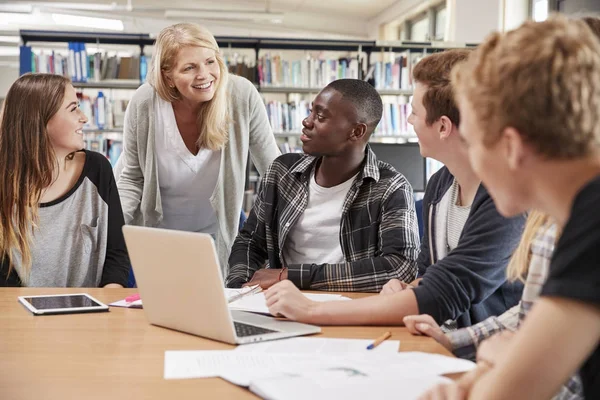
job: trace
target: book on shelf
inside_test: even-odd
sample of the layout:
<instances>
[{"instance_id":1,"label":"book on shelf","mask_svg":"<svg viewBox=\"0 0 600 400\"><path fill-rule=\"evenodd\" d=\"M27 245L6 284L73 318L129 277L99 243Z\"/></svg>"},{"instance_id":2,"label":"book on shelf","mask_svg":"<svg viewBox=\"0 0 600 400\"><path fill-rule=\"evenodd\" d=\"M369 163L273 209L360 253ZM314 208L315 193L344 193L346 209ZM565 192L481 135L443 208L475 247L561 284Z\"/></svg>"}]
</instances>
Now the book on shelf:
<instances>
[{"instance_id":1,"label":"book on shelf","mask_svg":"<svg viewBox=\"0 0 600 400\"><path fill-rule=\"evenodd\" d=\"M104 155L109 160L113 167L116 165L118 159L122 152L122 141L120 140L110 139L105 137L101 134L86 133L84 137L85 148L88 150L95 151Z\"/></svg>"},{"instance_id":2,"label":"book on shelf","mask_svg":"<svg viewBox=\"0 0 600 400\"><path fill-rule=\"evenodd\" d=\"M97 96L90 96L81 92L77 93L80 107L82 111L86 116L88 120L83 128L88 130L93 129L101 130L106 129L113 129L124 125L124 116L129 100L117 99L111 98L109 94L99 90Z\"/></svg>"},{"instance_id":3,"label":"book on shelf","mask_svg":"<svg viewBox=\"0 0 600 400\"><path fill-rule=\"evenodd\" d=\"M252 82L256 82L256 66L253 59L247 56L244 56L237 53L231 54L224 54L224 60L229 72L236 75L241 76L247 79Z\"/></svg>"},{"instance_id":4,"label":"book on shelf","mask_svg":"<svg viewBox=\"0 0 600 400\"><path fill-rule=\"evenodd\" d=\"M302 128L302 120L308 116L310 108L310 102L305 100L301 100L297 102L290 102L286 103L278 101L266 101L265 104L270 124L274 132L299 132Z\"/></svg>"},{"instance_id":5,"label":"book on shelf","mask_svg":"<svg viewBox=\"0 0 600 400\"><path fill-rule=\"evenodd\" d=\"M380 53L382 60L374 62L370 66L366 76L366 79L371 81L376 89L381 90L409 90L413 89L412 74L413 67L425 56L420 52L413 52L405 51L398 54L391 52Z\"/></svg>"},{"instance_id":6,"label":"book on shelf","mask_svg":"<svg viewBox=\"0 0 600 400\"><path fill-rule=\"evenodd\" d=\"M274 132L289 133L297 133L301 131L302 127L302 120L309 115L310 106L310 102L306 100L286 102L274 101L265 101L265 104L270 124ZM373 135L390 137L399 136L408 138L416 136L412 127L407 121L411 111L410 104L401 98L398 102L384 102L383 115Z\"/></svg>"},{"instance_id":7,"label":"book on shelf","mask_svg":"<svg viewBox=\"0 0 600 400\"><path fill-rule=\"evenodd\" d=\"M411 112L411 105L402 98L395 102L383 102L383 113L382 118L373 134L374 137L378 137L383 136L388 137L401 136L407 138L416 137L413 127L408 122L408 117Z\"/></svg>"},{"instance_id":8,"label":"book on shelf","mask_svg":"<svg viewBox=\"0 0 600 400\"><path fill-rule=\"evenodd\" d=\"M147 57L135 54L130 56L119 56L114 52L97 52L93 54L87 54L85 43L69 42L67 51L53 50L44 50L34 51L28 46L20 46L20 53L21 73L32 72L58 74L69 78L74 82L98 82L103 80L120 79L126 79L144 81L147 73Z\"/></svg>"},{"instance_id":9,"label":"book on shelf","mask_svg":"<svg viewBox=\"0 0 600 400\"><path fill-rule=\"evenodd\" d=\"M315 88L323 87L335 80L345 78L353 78L358 79L362 78L362 60L360 56L354 57L324 58L316 58L310 55L298 60L288 60L277 54L266 53L259 59L257 67L258 71L259 84L263 86Z\"/></svg>"}]
</instances>

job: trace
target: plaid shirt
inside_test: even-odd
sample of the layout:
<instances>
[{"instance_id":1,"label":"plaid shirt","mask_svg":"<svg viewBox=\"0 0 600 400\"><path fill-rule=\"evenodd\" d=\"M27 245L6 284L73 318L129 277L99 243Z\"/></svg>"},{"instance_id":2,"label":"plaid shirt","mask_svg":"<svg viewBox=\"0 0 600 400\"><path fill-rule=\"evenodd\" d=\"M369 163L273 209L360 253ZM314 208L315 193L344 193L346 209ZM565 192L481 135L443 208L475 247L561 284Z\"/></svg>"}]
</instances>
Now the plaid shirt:
<instances>
[{"instance_id":1,"label":"plaid shirt","mask_svg":"<svg viewBox=\"0 0 600 400\"><path fill-rule=\"evenodd\" d=\"M540 295L542 287L547 279L549 271L549 267L556 240L557 230L556 224L540 229L531 245L531 256L529 267L521 302L498 317L491 317L473 326L447 333L453 349L453 353L458 357L463 358L475 359L477 348L482 341L505 329L513 331L517 330L536 300ZM555 400L570 400L583 399L583 388L579 376L575 375L566 382L554 397Z\"/></svg>"},{"instance_id":2,"label":"plaid shirt","mask_svg":"<svg viewBox=\"0 0 600 400\"><path fill-rule=\"evenodd\" d=\"M308 201L310 175L318 159L311 156L299 154L284 154L274 161L264 178L259 195L246 223L234 242L229 260L230 271L225 283L229 287L239 287L250 280L255 272L263 266L268 258L268 268L288 267L288 279L301 289L376 292L390 279L395 278L409 282L416 278L416 260L420 243L412 189L406 179L388 164L378 160L368 146L362 170L354 181L345 199L341 213L340 232L339 236L342 251L346 262L339 264L287 264L283 258L283 250L290 230L305 211Z\"/></svg>"}]
</instances>

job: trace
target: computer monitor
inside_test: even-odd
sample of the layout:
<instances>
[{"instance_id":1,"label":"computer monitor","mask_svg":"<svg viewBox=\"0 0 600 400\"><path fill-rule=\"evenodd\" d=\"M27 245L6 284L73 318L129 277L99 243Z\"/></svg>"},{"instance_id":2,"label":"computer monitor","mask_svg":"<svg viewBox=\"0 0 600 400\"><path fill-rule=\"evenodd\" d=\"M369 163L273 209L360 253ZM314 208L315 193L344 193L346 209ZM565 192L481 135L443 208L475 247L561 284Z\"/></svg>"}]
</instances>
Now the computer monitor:
<instances>
[{"instance_id":1,"label":"computer monitor","mask_svg":"<svg viewBox=\"0 0 600 400\"><path fill-rule=\"evenodd\" d=\"M426 172L426 159L421 156L418 143L370 143L370 147L376 155L378 159L391 164L398 172L402 173L412 186L414 192L425 192L427 175Z\"/></svg>"}]
</instances>

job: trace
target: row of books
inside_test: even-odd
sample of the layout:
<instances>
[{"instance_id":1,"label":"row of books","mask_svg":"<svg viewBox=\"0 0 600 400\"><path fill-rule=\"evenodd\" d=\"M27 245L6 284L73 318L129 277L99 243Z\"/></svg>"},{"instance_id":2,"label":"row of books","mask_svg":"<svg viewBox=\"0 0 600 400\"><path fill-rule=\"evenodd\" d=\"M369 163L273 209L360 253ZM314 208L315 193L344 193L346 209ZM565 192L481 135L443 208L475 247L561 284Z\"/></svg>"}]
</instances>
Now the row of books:
<instances>
[{"instance_id":1,"label":"row of books","mask_svg":"<svg viewBox=\"0 0 600 400\"><path fill-rule=\"evenodd\" d=\"M302 120L308 116L310 108L310 101L303 101L285 103L277 101L268 101L265 103L270 124L274 132L284 132L297 133L301 131L302 127ZM374 134L377 136L391 136L416 137L414 131L408 122L408 117L410 114L410 104L390 103L386 102L384 105L383 116Z\"/></svg>"},{"instance_id":2,"label":"row of books","mask_svg":"<svg viewBox=\"0 0 600 400\"><path fill-rule=\"evenodd\" d=\"M412 137L416 137L413 127L408 122L408 117L411 112L410 104L390 103L384 101L383 108L383 116L374 133L373 136L382 136L391 137L395 136Z\"/></svg>"},{"instance_id":3,"label":"row of books","mask_svg":"<svg viewBox=\"0 0 600 400\"><path fill-rule=\"evenodd\" d=\"M74 82L84 82L117 79L130 79L144 81L146 77L148 65L147 57L138 55L126 56L120 56L106 52L88 55L84 43L78 43L70 42L67 53L52 50L48 51L40 50L35 52L28 46L20 46L20 62L21 74L28 72L51 73L68 77Z\"/></svg>"},{"instance_id":4,"label":"row of books","mask_svg":"<svg viewBox=\"0 0 600 400\"><path fill-rule=\"evenodd\" d=\"M302 128L302 120L308 116L310 108L310 101L300 100L302 101L285 103L277 101L267 101L265 104L270 124L274 132L300 132Z\"/></svg>"},{"instance_id":5,"label":"row of books","mask_svg":"<svg viewBox=\"0 0 600 400\"><path fill-rule=\"evenodd\" d=\"M129 100L112 99L109 95L99 90L97 96L92 96L82 93L77 93L81 109L88 118L88 122L85 124L84 129L95 129L102 130L118 128L124 126L124 116Z\"/></svg>"},{"instance_id":6,"label":"row of books","mask_svg":"<svg viewBox=\"0 0 600 400\"><path fill-rule=\"evenodd\" d=\"M95 151L104 154L114 167L116 164L122 152L123 146L122 140L118 140L106 138L101 135L97 135L90 133L86 133L85 138L85 148L88 150Z\"/></svg>"},{"instance_id":7,"label":"row of books","mask_svg":"<svg viewBox=\"0 0 600 400\"><path fill-rule=\"evenodd\" d=\"M387 58L387 61L377 61L371 64L366 77L367 81L371 79L376 89L380 90L385 89L398 90L396 89L411 90L413 85L412 78L412 71L414 67L425 55L419 52L403 52L398 55L394 53L385 53L383 58Z\"/></svg>"},{"instance_id":8,"label":"row of books","mask_svg":"<svg viewBox=\"0 0 600 400\"><path fill-rule=\"evenodd\" d=\"M362 79L362 59L356 58L318 59L310 56L301 60L287 60L278 55L266 54L260 58L257 67L258 71L259 85L264 86L303 87L315 88L322 87L337 79L348 78Z\"/></svg>"},{"instance_id":9,"label":"row of books","mask_svg":"<svg viewBox=\"0 0 600 400\"><path fill-rule=\"evenodd\" d=\"M224 60L229 72L236 75L241 76L251 81L251 82L255 82L256 78L256 66L254 60L247 56L241 55L237 53L226 53L224 56Z\"/></svg>"}]
</instances>

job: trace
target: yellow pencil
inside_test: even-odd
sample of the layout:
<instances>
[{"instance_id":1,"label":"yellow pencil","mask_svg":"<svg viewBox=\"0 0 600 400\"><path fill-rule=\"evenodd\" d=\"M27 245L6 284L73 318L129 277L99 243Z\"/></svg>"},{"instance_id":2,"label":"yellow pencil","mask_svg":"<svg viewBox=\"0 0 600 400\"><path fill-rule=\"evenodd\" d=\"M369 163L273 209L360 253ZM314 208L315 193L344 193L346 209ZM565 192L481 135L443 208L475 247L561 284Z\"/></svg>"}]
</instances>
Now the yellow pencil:
<instances>
[{"instance_id":1,"label":"yellow pencil","mask_svg":"<svg viewBox=\"0 0 600 400\"><path fill-rule=\"evenodd\" d=\"M378 338L371 344L367 347L367 350L369 350L373 349L387 339L391 337L391 332L387 331Z\"/></svg>"}]
</instances>

